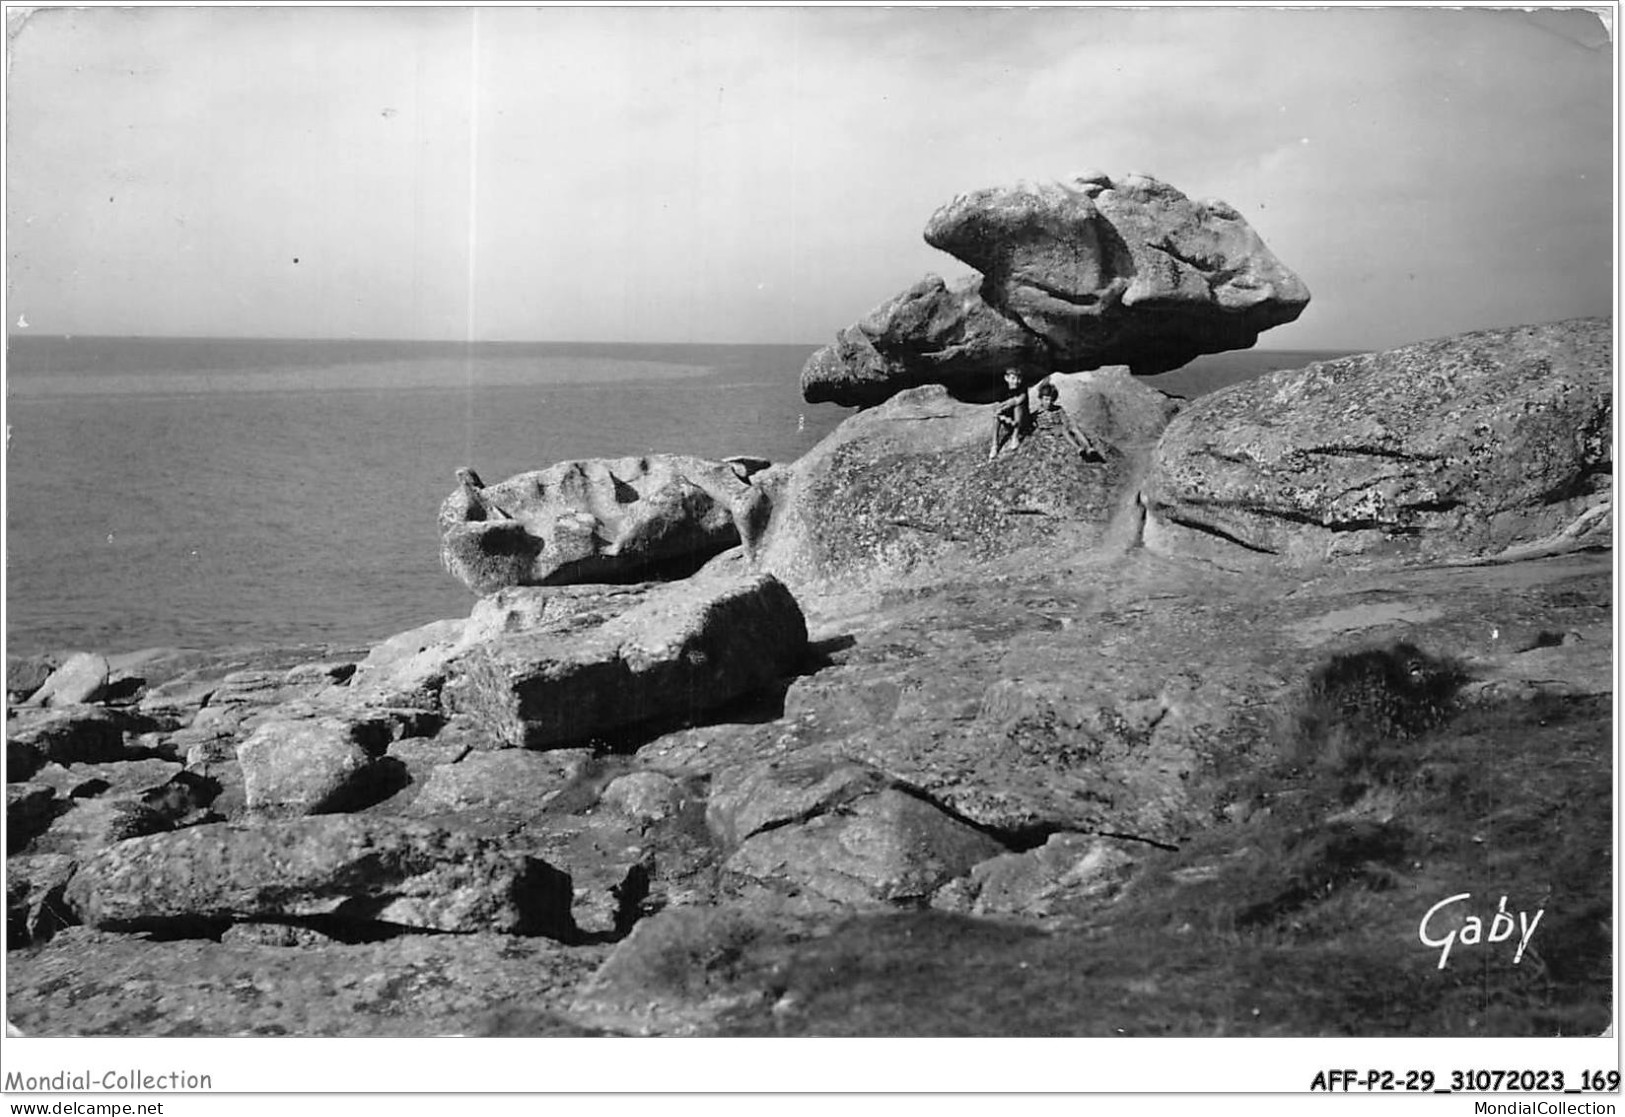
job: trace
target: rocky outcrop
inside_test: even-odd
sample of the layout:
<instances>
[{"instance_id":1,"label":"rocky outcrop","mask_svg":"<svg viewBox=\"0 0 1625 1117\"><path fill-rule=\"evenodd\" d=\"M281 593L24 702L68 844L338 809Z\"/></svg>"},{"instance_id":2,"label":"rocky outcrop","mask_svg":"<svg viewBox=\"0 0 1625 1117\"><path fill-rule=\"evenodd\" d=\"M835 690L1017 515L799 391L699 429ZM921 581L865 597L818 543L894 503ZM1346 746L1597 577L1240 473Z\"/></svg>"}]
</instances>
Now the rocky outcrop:
<instances>
[{"instance_id":1,"label":"rocky outcrop","mask_svg":"<svg viewBox=\"0 0 1625 1117\"><path fill-rule=\"evenodd\" d=\"M1194 556L1228 564L1421 563L1489 561L1607 543L1612 535L1611 433L1612 328L1606 319L1584 320L1484 331L1274 373L1198 399L1172 422L1159 444L1143 492L1148 511L1145 545L1161 554Z\"/></svg>"},{"instance_id":2,"label":"rocky outcrop","mask_svg":"<svg viewBox=\"0 0 1625 1117\"><path fill-rule=\"evenodd\" d=\"M33 853L81 856L133 838L170 831L175 828L175 820L171 813L132 797L57 800L62 810L53 820L46 832L38 836L27 848Z\"/></svg>"},{"instance_id":3,"label":"rocky outcrop","mask_svg":"<svg viewBox=\"0 0 1625 1117\"><path fill-rule=\"evenodd\" d=\"M694 716L774 683L794 671L806 653L806 629L801 610L787 589L769 574L742 580L699 578L652 589L639 604L594 627L562 631L547 629L493 637L465 653L442 693L449 711L473 717L511 747L546 748L615 736L642 725Z\"/></svg>"},{"instance_id":4,"label":"rocky outcrop","mask_svg":"<svg viewBox=\"0 0 1625 1117\"><path fill-rule=\"evenodd\" d=\"M862 579L870 583L925 576L933 569L1000 558L1041 544L1083 553L1102 546L1120 513L1132 514L1133 488L1141 460L1179 405L1118 368L1055 378L1062 408L1104 449L1104 461L1085 461L1067 438L1059 415L1036 414L1032 435L989 461L996 406L961 403L940 386L917 387L852 417L791 467L776 469L758 482L773 494L774 514L762 544L761 565L795 584Z\"/></svg>"},{"instance_id":5,"label":"rocky outcrop","mask_svg":"<svg viewBox=\"0 0 1625 1117\"><path fill-rule=\"evenodd\" d=\"M109 684L110 666L106 658L96 653L81 652L70 657L52 672L42 685L33 691L27 701L30 706L53 706L78 705L94 702L103 696Z\"/></svg>"},{"instance_id":6,"label":"rocky outcrop","mask_svg":"<svg viewBox=\"0 0 1625 1117\"><path fill-rule=\"evenodd\" d=\"M167 785L184 770L181 763L156 757L112 763L78 763L67 765L49 764L34 775L34 782L48 785L64 798L84 798L105 795L141 795L154 792Z\"/></svg>"},{"instance_id":7,"label":"rocky outcrop","mask_svg":"<svg viewBox=\"0 0 1625 1117\"><path fill-rule=\"evenodd\" d=\"M1126 1029L1315 1035L1378 1023L1411 1032L1473 1030L1481 976L1542 985L1540 1012L1511 996L1487 1029L1581 1031L1604 1019L1612 955L1607 878L1594 864L1610 833L1612 572L1605 556L1582 554L1495 566L1387 568L1289 580L1153 552L1173 539L1259 555L1168 516L1206 514L1201 478L1227 479L1254 448L1327 407L1303 460L1410 470L1372 483L1378 495L1411 492L1393 476L1465 477L1461 510L1404 504L1418 538L1468 531L1479 502L1508 498L1508 515L1574 517L1553 535L1496 542L1498 560L1606 537L1608 385L1591 371L1607 332L1573 324L1479 339L1376 371L1310 369L1196 425L1222 451L1173 455L1195 441L1175 403L1117 368L1054 377L1064 413L1100 445L1082 454L1054 412L990 461L992 410L927 385L857 415L798 464L738 463L773 521L752 564L724 554L677 582L499 587L462 619L426 625L364 652L138 653L113 659L98 704L26 709L8 718L8 1012L31 1034L892 1034L1122 1034ZM1510 882L1569 897L1541 923L1542 971L1479 954L1468 983L1422 985L1436 961L1366 948L1410 936L1441 880L1468 879L1490 852ZM1286 559L1318 530L1343 539L1372 529L1288 519ZM511 514L472 477L462 499L497 521ZM1449 438L1496 444L1529 474ZM1370 476L1347 471L1317 483L1344 493ZM965 355L989 338L966 317ZM1175 480L1198 496L1156 499ZM1305 973L1329 994L1304 1000Z\"/></svg>"},{"instance_id":8,"label":"rocky outcrop","mask_svg":"<svg viewBox=\"0 0 1625 1117\"><path fill-rule=\"evenodd\" d=\"M1202 354L1251 347L1262 331L1297 319L1309 301L1309 290L1266 246L1236 209L1219 200L1193 201L1172 186L1145 175L1088 174L1060 183L1024 183L961 194L930 217L924 239L982 273L948 284L933 276L882 305L810 359L802 375L803 394L808 401L870 407L907 388L942 383L959 394L995 392L1006 367L1022 366L1028 383L1050 371L1079 371L1120 364L1143 376L1175 369Z\"/></svg>"},{"instance_id":9,"label":"rocky outcrop","mask_svg":"<svg viewBox=\"0 0 1625 1117\"><path fill-rule=\"evenodd\" d=\"M818 815L835 813L857 799L895 787L895 782L873 766L850 761L815 759L793 759L722 771L714 780L707 800L706 823L712 835L724 848L734 849L754 835L786 825L804 822Z\"/></svg>"},{"instance_id":10,"label":"rocky outcrop","mask_svg":"<svg viewBox=\"0 0 1625 1117\"><path fill-rule=\"evenodd\" d=\"M891 788L853 799L839 811L819 812L806 819L767 829L747 838L725 863L726 870L788 890L805 889L836 902L852 905L921 902L944 884L1005 849L997 840L950 816L936 806L902 790Z\"/></svg>"},{"instance_id":11,"label":"rocky outcrop","mask_svg":"<svg viewBox=\"0 0 1625 1117\"><path fill-rule=\"evenodd\" d=\"M539 859L507 851L494 841L405 821L335 816L244 826L222 823L120 842L86 859L67 886L66 899L81 921L98 929L207 933L209 926L246 921L296 921L320 916L340 925L392 925L450 932L569 935L570 878Z\"/></svg>"},{"instance_id":12,"label":"rocky outcrop","mask_svg":"<svg viewBox=\"0 0 1625 1117\"><path fill-rule=\"evenodd\" d=\"M53 788L42 783L26 782L13 782L6 785L5 821L8 847L20 850L36 835L48 827L53 816L57 795Z\"/></svg>"},{"instance_id":13,"label":"rocky outcrop","mask_svg":"<svg viewBox=\"0 0 1625 1117\"><path fill-rule=\"evenodd\" d=\"M378 1037L518 1034L592 1035L540 1007L562 998L594 971L608 948L497 934L405 936L377 942L339 943L303 928L237 924L218 943L207 939L159 940L71 926L50 943L52 963L42 970L12 970L10 1018L28 1035L62 1034L62 989L74 990L74 1034L117 1038L135 1036ZM321 944L304 950L271 944L275 934Z\"/></svg>"},{"instance_id":14,"label":"rocky outcrop","mask_svg":"<svg viewBox=\"0 0 1625 1117\"><path fill-rule=\"evenodd\" d=\"M668 909L640 922L581 989L569 1007L571 1017L590 1023L596 1020L635 1034L692 1034L705 1028L713 1014L741 1006L735 983L740 976L733 962L763 944L781 944L786 937L782 928L746 906ZM759 1001L765 995L753 990L745 995L746 1001Z\"/></svg>"},{"instance_id":15,"label":"rocky outcrop","mask_svg":"<svg viewBox=\"0 0 1625 1117\"><path fill-rule=\"evenodd\" d=\"M264 815L325 814L364 806L383 779L377 754L384 751L377 742L370 752L358 738L355 725L332 717L319 719L266 722L236 748L237 760L242 773L247 808Z\"/></svg>"},{"instance_id":16,"label":"rocky outcrop","mask_svg":"<svg viewBox=\"0 0 1625 1117\"><path fill-rule=\"evenodd\" d=\"M662 579L687 575L715 554L744 543L749 553L765 510L749 479L758 464L749 459L721 463L676 454L564 462L485 487L471 471L462 471L463 485L443 503L439 516L443 561L447 569L477 593L486 594L502 587Z\"/></svg>"},{"instance_id":17,"label":"rocky outcrop","mask_svg":"<svg viewBox=\"0 0 1625 1117\"><path fill-rule=\"evenodd\" d=\"M92 705L17 710L6 724L8 780L26 779L48 761L61 764L107 762L141 758L150 755L150 749L136 742L135 736L156 726L151 720L125 710Z\"/></svg>"},{"instance_id":18,"label":"rocky outcrop","mask_svg":"<svg viewBox=\"0 0 1625 1117\"><path fill-rule=\"evenodd\" d=\"M632 819L642 823L653 823L674 816L685 806L689 798L680 782L668 776L653 771L639 771L620 776L606 785L600 800L604 806L622 813Z\"/></svg>"},{"instance_id":19,"label":"rocky outcrop","mask_svg":"<svg viewBox=\"0 0 1625 1117\"><path fill-rule=\"evenodd\" d=\"M434 765L409 809L417 816L471 811L487 821L520 822L535 818L578 777L591 754L586 750L559 749L543 753L510 750L474 753L458 762Z\"/></svg>"},{"instance_id":20,"label":"rocky outcrop","mask_svg":"<svg viewBox=\"0 0 1625 1117\"><path fill-rule=\"evenodd\" d=\"M1554 951L1587 944L1608 898L1592 858L1608 827L1611 570L1596 554L1482 569L1411 569L1294 583L1168 560L1135 548L1095 566L1041 547L996 575L966 564L955 582L814 599L817 649L779 700L619 742L628 750L471 750L468 714L422 720L417 736L388 741L382 722L362 736L410 771L412 783L361 813L258 822L229 787L209 808L232 821L216 825L160 813L147 795L198 773L155 758L43 766L34 798L60 814L9 869L8 968L10 1013L36 1034L483 1034L780 1032L1061 1032L1077 1026L1045 992L1087 956L1091 969L1068 1003L1110 1032L1150 998L1178 1028L1200 990L1253 905L1298 904L1264 927L1284 945L1226 977L1248 994L1238 1015L1214 1008L1229 1030L1331 1031L1344 1016L1272 1017L1299 996L1306 966L1346 997L1362 996L1388 959L1345 980L1317 965L1350 902L1409 935L1442 870L1466 873L1492 841L1522 879L1547 879L1572 845L1585 874L1556 878L1582 914L1541 922ZM1278 780L1282 707L1327 653L1395 636L1464 665L1460 700L1488 713L1452 738L1407 741L1396 753L1440 773L1334 800L1305 800L1302 772ZM583 588L508 590L482 613L492 639L524 637L531 622L585 635L603 626ZM1500 807L1494 821L1442 832L1435 822L1463 779ZM344 698L357 681L260 710L264 725L321 722L311 703ZM1610 939L1598 931L1595 951L1554 978L1577 989L1608 972ZM166 829L146 837L114 832L129 801ZM1427 844L1426 871L1386 854L1402 841ZM907 1008L851 1024L854 1002L889 1005L903 997ZM518 882L538 862L570 876L539 889ZM1388 998L1435 964L1425 955L1383 989ZM617 588L612 605L626 617L651 591ZM230 733L224 759L198 761L223 778L236 766ZM1511 703L1527 703L1529 716L1497 733ZM187 729L154 733L164 755ZM1303 745L1307 765L1339 762ZM1102 982L1112 993L1102 1009L1089 996ZM1562 810L1561 836L1539 822ZM1350 868L1322 860L1346 847ZM1538 797L1525 811L1513 785Z\"/></svg>"},{"instance_id":21,"label":"rocky outcrop","mask_svg":"<svg viewBox=\"0 0 1625 1117\"><path fill-rule=\"evenodd\" d=\"M77 866L71 857L59 854L37 855L14 855L7 858L6 887L7 900L6 939L7 949L41 943L75 921L62 894Z\"/></svg>"},{"instance_id":22,"label":"rocky outcrop","mask_svg":"<svg viewBox=\"0 0 1625 1117\"><path fill-rule=\"evenodd\" d=\"M220 819L209 810L222 791L216 779L157 758L98 764L46 765L35 777L35 784L10 786L42 786L53 795L45 824L26 844L13 839L12 848L38 854L64 854L79 856L126 839Z\"/></svg>"},{"instance_id":23,"label":"rocky outcrop","mask_svg":"<svg viewBox=\"0 0 1625 1117\"><path fill-rule=\"evenodd\" d=\"M1096 172L1065 183L1023 184L961 194L930 218L925 240L982 272L984 298L1043 338L1058 368L1070 370L1124 363L1139 375L1175 369L1200 354L1251 347L1261 331L1296 319L1310 300L1308 291L1299 278L1276 259L1238 211L1220 200L1193 201L1173 187L1147 175L1131 174L1115 179Z\"/></svg>"},{"instance_id":24,"label":"rocky outcrop","mask_svg":"<svg viewBox=\"0 0 1625 1117\"><path fill-rule=\"evenodd\" d=\"M19 703L27 699L40 688L63 661L63 655L49 653L40 653L28 656L8 656L6 663L6 690L8 698L14 703Z\"/></svg>"},{"instance_id":25,"label":"rocky outcrop","mask_svg":"<svg viewBox=\"0 0 1625 1117\"><path fill-rule=\"evenodd\" d=\"M1106 905L1119 893L1131 875L1135 859L1116 841L1080 834L1057 833L1042 846L1019 853L1004 853L974 866L969 873L938 892L932 903L939 908L982 914L1014 914L1043 919L1083 904Z\"/></svg>"},{"instance_id":26,"label":"rocky outcrop","mask_svg":"<svg viewBox=\"0 0 1625 1117\"><path fill-rule=\"evenodd\" d=\"M430 710L438 708L440 691L445 681L449 662L463 648L462 639L468 623L466 617L435 621L393 636L379 643L362 659L350 681L350 692L360 701L398 707L412 707Z\"/></svg>"}]
</instances>

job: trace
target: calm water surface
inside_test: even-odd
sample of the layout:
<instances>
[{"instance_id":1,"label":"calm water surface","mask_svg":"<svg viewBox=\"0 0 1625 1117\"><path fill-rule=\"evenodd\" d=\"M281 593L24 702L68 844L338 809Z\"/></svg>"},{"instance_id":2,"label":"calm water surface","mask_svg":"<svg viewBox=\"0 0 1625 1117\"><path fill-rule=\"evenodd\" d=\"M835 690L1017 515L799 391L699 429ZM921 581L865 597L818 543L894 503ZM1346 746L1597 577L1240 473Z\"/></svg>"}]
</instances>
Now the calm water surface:
<instances>
[{"instance_id":1,"label":"calm water surface","mask_svg":"<svg viewBox=\"0 0 1625 1117\"><path fill-rule=\"evenodd\" d=\"M473 465L489 482L566 459L669 452L714 457L748 453L784 461L806 452L849 413L846 409L802 402L797 377L813 346L598 345L29 338L11 340L7 355L9 443L6 465L6 637L10 654L68 647L118 651L161 645L201 647L238 643L364 643L442 617L467 615L474 597L440 567L435 517L460 465ZM1329 354L1277 351L1210 356L1152 382L1167 391L1192 396L1275 368L1294 368Z\"/></svg>"}]
</instances>

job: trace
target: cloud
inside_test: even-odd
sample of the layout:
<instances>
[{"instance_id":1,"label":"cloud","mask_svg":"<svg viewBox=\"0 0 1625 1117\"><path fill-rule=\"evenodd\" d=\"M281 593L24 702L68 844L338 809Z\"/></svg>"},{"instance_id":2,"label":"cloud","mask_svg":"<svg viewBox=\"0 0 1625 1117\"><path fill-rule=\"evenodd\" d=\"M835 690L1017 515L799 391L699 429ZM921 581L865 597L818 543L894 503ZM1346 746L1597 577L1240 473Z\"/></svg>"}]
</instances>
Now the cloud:
<instances>
[{"instance_id":1,"label":"cloud","mask_svg":"<svg viewBox=\"0 0 1625 1117\"><path fill-rule=\"evenodd\" d=\"M965 271L920 239L929 214L960 190L1093 169L1150 172L1195 196L1229 200L1316 292L1309 314L1266 339L1285 346L1388 344L1494 318L1502 322L1605 308L1611 270L1611 49L1588 13L1431 9L773 8L59 9L34 16L13 48L10 163L13 297L42 331L462 336L571 339L819 340L928 271Z\"/></svg>"}]
</instances>

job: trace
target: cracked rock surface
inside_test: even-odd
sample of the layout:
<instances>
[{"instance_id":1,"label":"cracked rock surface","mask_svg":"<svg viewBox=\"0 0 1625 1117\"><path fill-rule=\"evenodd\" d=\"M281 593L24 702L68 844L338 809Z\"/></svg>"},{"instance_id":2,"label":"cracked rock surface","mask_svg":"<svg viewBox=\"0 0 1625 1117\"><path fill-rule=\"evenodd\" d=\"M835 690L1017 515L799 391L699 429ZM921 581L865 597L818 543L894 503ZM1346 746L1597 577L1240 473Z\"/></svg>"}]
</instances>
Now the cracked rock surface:
<instances>
[{"instance_id":1,"label":"cracked rock surface","mask_svg":"<svg viewBox=\"0 0 1625 1117\"><path fill-rule=\"evenodd\" d=\"M1146 484L1147 544L1157 551L1225 562L1271 561L1285 564L1470 561L1607 544L1612 534L1612 323L1604 319L1580 320L1484 331L1310 365L1302 370L1270 374L1197 400L1174 419L1156 449Z\"/></svg>"}]
</instances>

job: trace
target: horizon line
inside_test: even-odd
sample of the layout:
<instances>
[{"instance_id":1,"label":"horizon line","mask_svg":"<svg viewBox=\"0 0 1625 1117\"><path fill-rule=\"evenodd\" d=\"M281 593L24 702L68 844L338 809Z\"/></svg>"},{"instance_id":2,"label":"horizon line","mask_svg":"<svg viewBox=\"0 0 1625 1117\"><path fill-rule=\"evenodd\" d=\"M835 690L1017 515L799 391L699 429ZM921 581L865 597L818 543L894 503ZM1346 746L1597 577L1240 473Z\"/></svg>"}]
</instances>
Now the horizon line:
<instances>
[{"instance_id":1,"label":"horizon line","mask_svg":"<svg viewBox=\"0 0 1625 1117\"><path fill-rule=\"evenodd\" d=\"M514 344L602 345L607 344L642 345L748 345L817 346L830 343L787 341L742 342L653 340L647 341L569 339L480 339L474 340L376 336L346 336L159 334L48 333L32 330L20 331L11 328L5 335L7 341L30 338L47 340L190 341L410 343L459 346L463 345Z\"/></svg>"},{"instance_id":2,"label":"horizon line","mask_svg":"<svg viewBox=\"0 0 1625 1117\"><path fill-rule=\"evenodd\" d=\"M768 346L822 348L834 342L774 341L750 342L708 341L663 341L515 339L485 339L475 340L393 337L355 337L271 335L202 335L106 334L84 333L53 334L12 330L6 332L6 342L25 339L64 341L73 340L108 341L255 342L379 343L456 346L503 345L627 345L650 346ZM1247 348L1222 350L1216 353L1199 354L1197 358L1247 352L1334 352L1355 353L1372 351L1370 347L1328 345L1269 347L1256 344Z\"/></svg>"}]
</instances>

